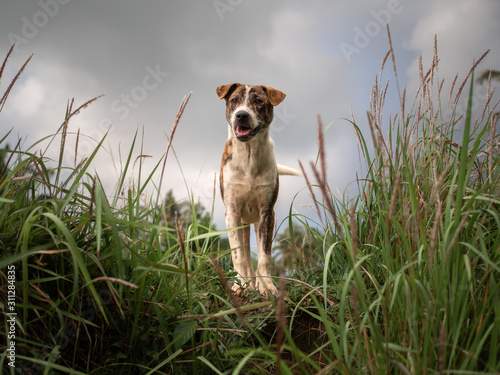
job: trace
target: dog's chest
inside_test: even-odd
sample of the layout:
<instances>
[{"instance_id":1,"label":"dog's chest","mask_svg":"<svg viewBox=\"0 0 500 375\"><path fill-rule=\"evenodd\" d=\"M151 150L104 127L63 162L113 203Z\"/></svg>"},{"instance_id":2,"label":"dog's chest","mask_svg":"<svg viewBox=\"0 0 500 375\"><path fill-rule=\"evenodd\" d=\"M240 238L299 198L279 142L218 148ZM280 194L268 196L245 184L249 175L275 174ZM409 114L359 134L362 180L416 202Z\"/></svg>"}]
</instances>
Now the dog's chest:
<instances>
[{"instance_id":1,"label":"dog's chest","mask_svg":"<svg viewBox=\"0 0 500 375\"><path fill-rule=\"evenodd\" d=\"M266 209L277 193L277 168L271 141L268 145L258 149L259 152L247 149L246 145L240 144L231 150L231 155L227 160L222 169L223 199L227 208L234 207L239 211L243 222L248 223L252 223L258 221L260 212Z\"/></svg>"},{"instance_id":2,"label":"dog's chest","mask_svg":"<svg viewBox=\"0 0 500 375\"><path fill-rule=\"evenodd\" d=\"M224 200L227 207L237 207L242 223L253 223L258 222L261 214L269 208L269 204L273 201L273 196L275 196L277 188L277 178L274 179L274 183L268 178L259 177L249 178L249 176L233 174L231 179L225 185L228 193Z\"/></svg>"}]
</instances>

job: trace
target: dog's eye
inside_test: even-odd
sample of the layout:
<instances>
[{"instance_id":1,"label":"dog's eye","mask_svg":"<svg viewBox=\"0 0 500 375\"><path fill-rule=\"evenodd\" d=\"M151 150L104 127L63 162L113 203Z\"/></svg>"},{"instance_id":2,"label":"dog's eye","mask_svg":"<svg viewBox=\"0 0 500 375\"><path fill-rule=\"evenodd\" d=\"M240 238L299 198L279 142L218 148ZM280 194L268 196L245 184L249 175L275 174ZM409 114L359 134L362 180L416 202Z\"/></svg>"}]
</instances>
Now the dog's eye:
<instances>
[{"instance_id":1,"label":"dog's eye","mask_svg":"<svg viewBox=\"0 0 500 375\"><path fill-rule=\"evenodd\" d=\"M263 104L263 100L259 98L255 98L255 103L259 105L262 104Z\"/></svg>"},{"instance_id":2,"label":"dog's eye","mask_svg":"<svg viewBox=\"0 0 500 375\"><path fill-rule=\"evenodd\" d=\"M231 100L230 98L231 103L237 103L238 101L239 100L235 97L234 96Z\"/></svg>"}]
</instances>

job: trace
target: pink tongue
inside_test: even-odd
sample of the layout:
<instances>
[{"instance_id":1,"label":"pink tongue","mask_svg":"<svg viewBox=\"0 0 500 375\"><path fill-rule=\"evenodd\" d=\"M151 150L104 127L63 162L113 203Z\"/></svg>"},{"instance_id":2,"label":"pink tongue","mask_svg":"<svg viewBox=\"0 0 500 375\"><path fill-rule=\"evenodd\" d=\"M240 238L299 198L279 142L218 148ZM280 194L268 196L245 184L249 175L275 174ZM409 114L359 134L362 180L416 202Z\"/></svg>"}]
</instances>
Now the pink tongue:
<instances>
[{"instance_id":1,"label":"pink tongue","mask_svg":"<svg viewBox=\"0 0 500 375\"><path fill-rule=\"evenodd\" d=\"M250 133L250 129L246 127L241 126L240 125L237 129L239 135L248 135Z\"/></svg>"}]
</instances>

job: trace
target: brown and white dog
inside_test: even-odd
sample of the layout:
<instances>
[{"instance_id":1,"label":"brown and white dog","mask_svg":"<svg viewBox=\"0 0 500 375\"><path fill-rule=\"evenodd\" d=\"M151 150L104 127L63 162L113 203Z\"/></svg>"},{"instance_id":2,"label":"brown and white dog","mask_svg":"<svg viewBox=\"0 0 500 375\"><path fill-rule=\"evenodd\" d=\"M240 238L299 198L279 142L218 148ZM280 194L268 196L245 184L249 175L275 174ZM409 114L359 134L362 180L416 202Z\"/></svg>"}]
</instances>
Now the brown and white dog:
<instances>
[{"instance_id":1,"label":"brown and white dog","mask_svg":"<svg viewBox=\"0 0 500 375\"><path fill-rule=\"evenodd\" d=\"M270 125L273 118L273 107L282 102L286 95L281 91L262 85L256 86L234 83L217 87L216 91L219 98L226 100L226 116L229 132L222 158L220 177L220 186L222 199L226 208L226 225L228 229L239 228L228 233L232 252L233 266L243 284L247 284L252 288L257 287L262 294L276 293L276 288L271 278L271 251L274 226L274 206L277 200L279 184L278 175L300 175L299 171L276 165L273 142L269 135ZM255 273L251 263L250 248L250 227L251 223L255 224L258 252L258 265ZM232 290L238 290L239 286L235 284Z\"/></svg>"}]
</instances>

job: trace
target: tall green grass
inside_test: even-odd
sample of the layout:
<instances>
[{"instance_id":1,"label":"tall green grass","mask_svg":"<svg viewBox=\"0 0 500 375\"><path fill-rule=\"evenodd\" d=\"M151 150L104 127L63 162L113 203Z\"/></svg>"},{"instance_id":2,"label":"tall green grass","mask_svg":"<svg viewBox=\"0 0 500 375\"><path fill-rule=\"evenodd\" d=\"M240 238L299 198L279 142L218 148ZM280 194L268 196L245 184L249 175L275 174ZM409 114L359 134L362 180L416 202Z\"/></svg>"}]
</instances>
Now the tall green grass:
<instances>
[{"instance_id":1,"label":"tall green grass","mask_svg":"<svg viewBox=\"0 0 500 375\"><path fill-rule=\"evenodd\" d=\"M498 373L500 366L499 334L500 330L500 230L499 153L495 114L490 95L483 111L474 119L472 112L474 77L472 69L453 99L452 93L446 108L441 100L442 81L437 80L437 51L430 68L426 73L420 65L421 84L410 113L406 113L406 92L402 93L401 112L390 120L387 137L383 137L382 111L387 89L378 81L373 85L372 104L368 116L374 147L372 153L355 120L350 121L356 130L368 174L365 179L358 181L359 195L347 202L339 201L330 192L324 174L324 165L314 171L323 196L322 203L331 223L326 229L323 289L338 284L342 286L338 319L327 322L326 329L335 369L341 373ZM463 117L455 109L467 80L469 84L468 107ZM320 132L321 160L323 164L324 148ZM318 305L324 323L327 316Z\"/></svg>"},{"instance_id":2,"label":"tall green grass","mask_svg":"<svg viewBox=\"0 0 500 375\"><path fill-rule=\"evenodd\" d=\"M7 327L7 266L16 265L16 368L8 367L7 330L0 330L0 363L5 373L134 374L393 374L464 374L500 372L500 304L499 159L494 106L488 99L484 111L475 119L472 110L474 73L455 91L452 86L446 105L441 83L437 78L437 52L428 71L420 67L420 86L409 111L405 91L401 95L401 111L384 124L382 113L388 87L375 80L369 117L373 146L354 119L347 122L355 131L366 176L355 181L360 192L352 198L338 197L329 190L326 173L327 150L321 125L318 130L319 158L307 180L320 220L292 214L286 220L292 251L287 257L287 275L276 278L282 292L267 301L257 293L234 295L228 286L234 276L228 251L218 238L227 231L215 231L210 217L202 216L196 201L190 197L191 214L176 218L177 203L162 196L163 171L169 148L146 178L134 177L133 164L143 169L141 143L137 134L132 136L126 161L114 192L106 192L98 176L89 167L98 158L103 139L89 156L73 167L62 164L71 118L95 99L74 110L71 102L58 132L52 138L59 140L59 158L55 163L33 148L21 150L20 143L8 150L3 136L0 142L4 163L0 172L0 302L3 327ZM457 112L457 104L468 84L468 108L463 117ZM184 99L172 129L172 138L189 98ZM7 88L0 107L4 105L18 75ZM294 231L298 222L305 230Z\"/></svg>"}]
</instances>

